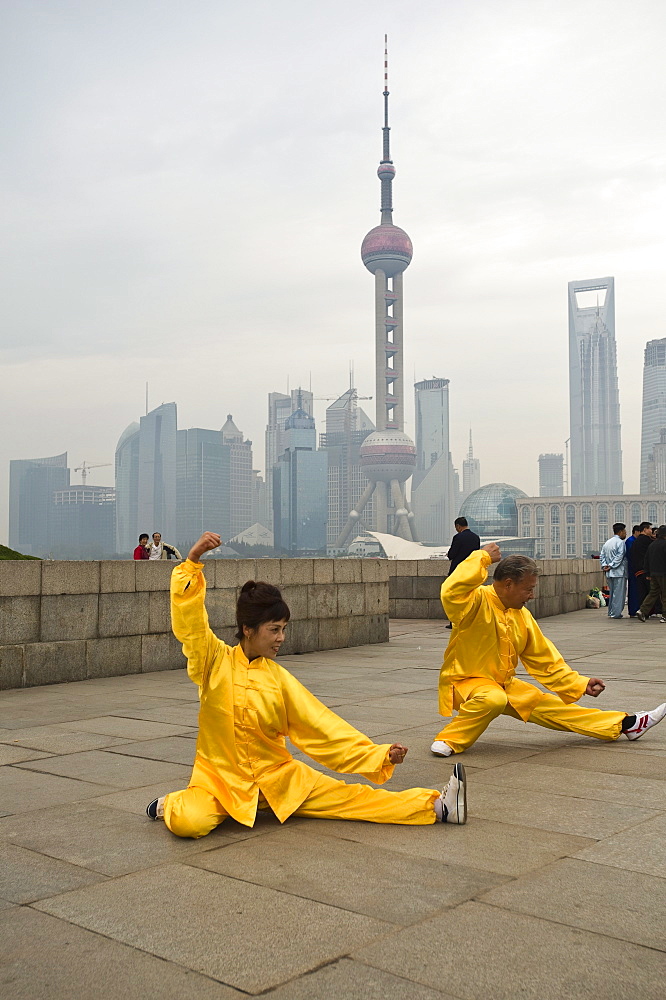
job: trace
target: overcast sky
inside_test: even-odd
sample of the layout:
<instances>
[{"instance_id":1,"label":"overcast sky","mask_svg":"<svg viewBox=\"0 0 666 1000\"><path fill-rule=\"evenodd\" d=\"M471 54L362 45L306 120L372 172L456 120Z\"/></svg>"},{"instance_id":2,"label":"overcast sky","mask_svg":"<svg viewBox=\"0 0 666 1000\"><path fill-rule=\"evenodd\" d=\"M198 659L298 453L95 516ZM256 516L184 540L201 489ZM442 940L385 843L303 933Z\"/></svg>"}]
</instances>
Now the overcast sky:
<instances>
[{"instance_id":1,"label":"overcast sky","mask_svg":"<svg viewBox=\"0 0 666 1000\"><path fill-rule=\"evenodd\" d=\"M405 276L405 356L408 432L413 433L412 377L449 377L454 464L461 467L471 424L483 482L506 481L535 493L539 452L563 451L568 431L567 281L614 275L625 491L637 491L643 350L646 340L666 336L666 137L664 128L666 7L662 0L400 0L284 0L280 3L251 0L4 0L0 49L3 155L0 167L2 320L0 402L0 541L6 541L8 461L69 451L70 465L113 463L117 438L145 409L145 381L150 382L150 405L176 400L180 426L221 427L228 412L255 447L255 467L263 468L267 392L311 383L316 396L333 396L346 389L351 358L360 394L374 394L373 281L358 257L362 236L378 222L383 33L389 33L395 222L411 234L415 257ZM89 482L113 483L113 467L96 469Z\"/></svg>"}]
</instances>

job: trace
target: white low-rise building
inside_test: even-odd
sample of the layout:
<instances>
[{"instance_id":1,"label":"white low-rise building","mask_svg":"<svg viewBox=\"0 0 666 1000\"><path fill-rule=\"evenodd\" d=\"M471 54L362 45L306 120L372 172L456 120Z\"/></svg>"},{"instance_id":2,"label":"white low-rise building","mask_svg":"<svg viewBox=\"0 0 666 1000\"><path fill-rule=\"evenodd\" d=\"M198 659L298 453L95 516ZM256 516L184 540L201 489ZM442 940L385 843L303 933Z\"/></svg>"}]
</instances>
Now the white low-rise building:
<instances>
[{"instance_id":1,"label":"white low-rise building","mask_svg":"<svg viewBox=\"0 0 666 1000\"><path fill-rule=\"evenodd\" d=\"M626 524L629 533L633 525L647 520L656 525L666 523L666 494L647 495L583 496L559 497L516 497L518 512L518 527L520 536L536 538L535 556L542 559L583 557L599 552L604 542L613 534L612 525L618 522Z\"/></svg>"}]
</instances>

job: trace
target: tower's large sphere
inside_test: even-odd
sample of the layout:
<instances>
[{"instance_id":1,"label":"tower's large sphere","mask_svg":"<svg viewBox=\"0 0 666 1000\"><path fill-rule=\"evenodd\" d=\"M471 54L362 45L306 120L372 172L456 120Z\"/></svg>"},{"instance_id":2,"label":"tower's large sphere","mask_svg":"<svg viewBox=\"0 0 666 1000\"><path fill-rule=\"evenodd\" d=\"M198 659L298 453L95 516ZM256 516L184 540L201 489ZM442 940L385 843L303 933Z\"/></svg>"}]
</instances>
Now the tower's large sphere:
<instances>
[{"instance_id":1,"label":"tower's large sphere","mask_svg":"<svg viewBox=\"0 0 666 1000\"><path fill-rule=\"evenodd\" d=\"M374 432L364 439L360 449L361 466L366 477L373 482L389 482L394 479L403 482L410 478L416 466L416 449L412 440L402 431L389 429Z\"/></svg>"},{"instance_id":2,"label":"tower's large sphere","mask_svg":"<svg viewBox=\"0 0 666 1000\"><path fill-rule=\"evenodd\" d=\"M370 231L363 240L361 251L362 263L373 273L381 269L389 278L405 270L411 261L413 253L413 248L411 240L404 230L391 224L381 224Z\"/></svg>"}]
</instances>

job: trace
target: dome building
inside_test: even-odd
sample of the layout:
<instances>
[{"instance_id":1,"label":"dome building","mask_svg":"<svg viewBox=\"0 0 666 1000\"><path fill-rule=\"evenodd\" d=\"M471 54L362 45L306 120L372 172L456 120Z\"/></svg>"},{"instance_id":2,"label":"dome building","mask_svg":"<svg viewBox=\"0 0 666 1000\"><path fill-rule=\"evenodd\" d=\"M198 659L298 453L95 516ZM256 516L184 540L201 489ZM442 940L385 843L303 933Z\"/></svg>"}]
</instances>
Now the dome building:
<instances>
[{"instance_id":1,"label":"dome building","mask_svg":"<svg viewBox=\"0 0 666 1000\"><path fill-rule=\"evenodd\" d=\"M514 537L518 535L518 512L516 499L528 496L517 487L504 483L492 483L477 489L468 496L461 507L460 515L466 517L470 528L480 536L489 538Z\"/></svg>"}]
</instances>

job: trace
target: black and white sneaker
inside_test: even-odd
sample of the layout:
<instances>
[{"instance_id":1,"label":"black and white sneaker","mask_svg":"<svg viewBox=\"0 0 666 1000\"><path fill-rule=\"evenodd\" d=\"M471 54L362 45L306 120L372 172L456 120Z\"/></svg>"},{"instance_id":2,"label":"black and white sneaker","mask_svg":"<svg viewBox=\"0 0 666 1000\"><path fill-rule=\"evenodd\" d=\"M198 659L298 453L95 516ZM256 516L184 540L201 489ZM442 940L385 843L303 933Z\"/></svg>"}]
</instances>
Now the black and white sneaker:
<instances>
[{"instance_id":1,"label":"black and white sneaker","mask_svg":"<svg viewBox=\"0 0 666 1000\"><path fill-rule=\"evenodd\" d=\"M447 785L442 791L439 798L441 805L441 822L463 825L467 820L467 795L466 790L467 786L464 766L457 762L454 766L452 776Z\"/></svg>"},{"instance_id":2,"label":"black and white sneaker","mask_svg":"<svg viewBox=\"0 0 666 1000\"><path fill-rule=\"evenodd\" d=\"M158 802L159 800L156 798L147 805L146 810L146 814L150 819L155 820L158 818L157 812Z\"/></svg>"},{"instance_id":3,"label":"black and white sneaker","mask_svg":"<svg viewBox=\"0 0 666 1000\"><path fill-rule=\"evenodd\" d=\"M625 736L630 740L636 740L643 736L648 730L663 720L666 715L666 702L649 712L639 712L635 714L635 722L631 728L623 731Z\"/></svg>"}]
</instances>

